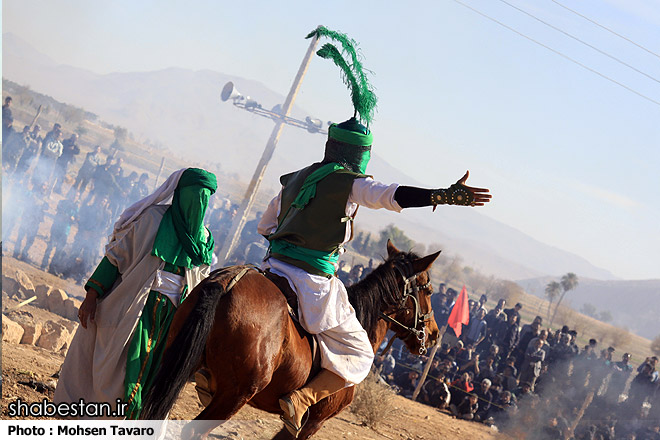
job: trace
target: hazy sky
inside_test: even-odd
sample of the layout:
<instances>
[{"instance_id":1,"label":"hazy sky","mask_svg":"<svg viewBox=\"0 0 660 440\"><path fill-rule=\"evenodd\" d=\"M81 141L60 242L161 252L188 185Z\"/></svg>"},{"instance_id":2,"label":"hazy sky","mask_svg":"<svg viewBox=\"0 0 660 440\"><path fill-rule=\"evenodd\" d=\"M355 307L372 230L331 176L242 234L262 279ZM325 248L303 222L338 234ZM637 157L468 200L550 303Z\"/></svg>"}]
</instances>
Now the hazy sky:
<instances>
[{"instance_id":1,"label":"hazy sky","mask_svg":"<svg viewBox=\"0 0 660 440\"><path fill-rule=\"evenodd\" d=\"M618 276L631 279L660 278L660 2L639 0L439 0L426 2L354 1L315 2L217 1L176 1L4 0L3 5L3 32L13 32L58 62L101 73L157 70L173 66L194 69L210 69L259 81L286 95L309 42L302 37L319 24L347 33L361 44L366 67L373 71L379 109L372 129L378 154L431 187L448 186L470 168L472 185L491 187L494 202L479 211L549 244L578 254ZM296 103L323 120L344 120L352 114L349 97L332 62L314 58ZM638 47L561 7L565 5L646 48ZM515 6L612 56L604 55L510 6ZM463 5L467 5L513 29L508 29ZM572 58L593 72L566 59Z\"/></svg>"}]
</instances>

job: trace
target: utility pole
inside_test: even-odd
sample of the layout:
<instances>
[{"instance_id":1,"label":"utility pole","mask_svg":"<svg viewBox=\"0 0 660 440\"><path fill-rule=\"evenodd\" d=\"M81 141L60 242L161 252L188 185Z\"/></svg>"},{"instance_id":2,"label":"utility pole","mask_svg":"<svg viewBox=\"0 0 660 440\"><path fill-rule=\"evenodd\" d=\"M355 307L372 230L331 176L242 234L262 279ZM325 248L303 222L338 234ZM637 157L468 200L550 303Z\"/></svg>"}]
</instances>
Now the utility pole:
<instances>
[{"instance_id":1,"label":"utility pole","mask_svg":"<svg viewBox=\"0 0 660 440\"><path fill-rule=\"evenodd\" d=\"M289 116L291 110L297 94L300 88L301 84L317 45L318 37L314 36L311 41L288 95L282 107L282 117L278 119L269 139L250 183L246 191L245 195L227 238L228 242L223 246L219 259L219 265L225 265L229 261L232 253L238 244L240 236L254 202L268 164L271 159L281 134L283 128L286 123L285 118Z\"/></svg>"}]
</instances>

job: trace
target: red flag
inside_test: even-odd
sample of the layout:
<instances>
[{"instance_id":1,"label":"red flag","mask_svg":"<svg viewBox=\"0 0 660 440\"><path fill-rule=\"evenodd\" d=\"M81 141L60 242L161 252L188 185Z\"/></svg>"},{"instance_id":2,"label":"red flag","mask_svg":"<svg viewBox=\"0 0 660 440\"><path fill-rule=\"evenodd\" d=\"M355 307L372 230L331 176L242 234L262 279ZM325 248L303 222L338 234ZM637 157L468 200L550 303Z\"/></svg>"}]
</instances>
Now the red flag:
<instances>
[{"instance_id":1,"label":"red flag","mask_svg":"<svg viewBox=\"0 0 660 440\"><path fill-rule=\"evenodd\" d=\"M464 285L450 314L447 325L453 329L457 337L460 337L462 330L462 325L467 325L469 322L469 307L466 287Z\"/></svg>"}]
</instances>

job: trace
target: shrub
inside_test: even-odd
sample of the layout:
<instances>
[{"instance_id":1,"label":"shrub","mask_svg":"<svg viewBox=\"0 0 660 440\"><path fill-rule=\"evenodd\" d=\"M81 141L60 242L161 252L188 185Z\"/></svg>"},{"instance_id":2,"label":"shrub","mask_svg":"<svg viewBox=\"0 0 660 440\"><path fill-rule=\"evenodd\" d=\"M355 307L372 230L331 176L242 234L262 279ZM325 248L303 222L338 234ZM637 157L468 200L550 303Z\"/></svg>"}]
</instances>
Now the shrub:
<instances>
[{"instance_id":1,"label":"shrub","mask_svg":"<svg viewBox=\"0 0 660 440\"><path fill-rule=\"evenodd\" d=\"M366 379L356 386L354 399L350 406L350 410L361 420L364 425L373 429L389 415L393 413L393 399L395 395L394 391L387 385L379 381L379 376L370 371Z\"/></svg>"},{"instance_id":2,"label":"shrub","mask_svg":"<svg viewBox=\"0 0 660 440\"><path fill-rule=\"evenodd\" d=\"M659 335L655 337L651 343L651 350L655 356L660 356L660 335Z\"/></svg>"},{"instance_id":3,"label":"shrub","mask_svg":"<svg viewBox=\"0 0 660 440\"><path fill-rule=\"evenodd\" d=\"M613 347L622 347L627 345L631 342L632 336L627 329L615 327L612 327L608 332L607 336Z\"/></svg>"}]
</instances>

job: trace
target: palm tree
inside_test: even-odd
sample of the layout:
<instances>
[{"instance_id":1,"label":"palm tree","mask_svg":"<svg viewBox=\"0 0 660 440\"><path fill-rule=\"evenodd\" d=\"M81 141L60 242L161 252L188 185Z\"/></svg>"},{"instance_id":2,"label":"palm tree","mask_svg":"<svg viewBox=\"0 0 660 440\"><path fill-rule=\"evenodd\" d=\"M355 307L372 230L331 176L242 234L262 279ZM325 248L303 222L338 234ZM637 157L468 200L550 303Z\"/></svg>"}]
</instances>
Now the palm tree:
<instances>
[{"instance_id":1,"label":"palm tree","mask_svg":"<svg viewBox=\"0 0 660 440\"><path fill-rule=\"evenodd\" d=\"M576 274L572 273L568 273L562 277L560 282L562 289L562 293L555 307L555 310L550 324L551 326L553 322L557 313L558 309L566 294L569 290L573 290L578 284L578 278Z\"/></svg>"},{"instance_id":2,"label":"palm tree","mask_svg":"<svg viewBox=\"0 0 660 440\"><path fill-rule=\"evenodd\" d=\"M551 307L554 301L560 293L562 288L561 284L557 281L553 281L548 283L545 289L545 294L548 298L549 302L548 305L548 309L547 316L550 320L551 312Z\"/></svg>"}]
</instances>

